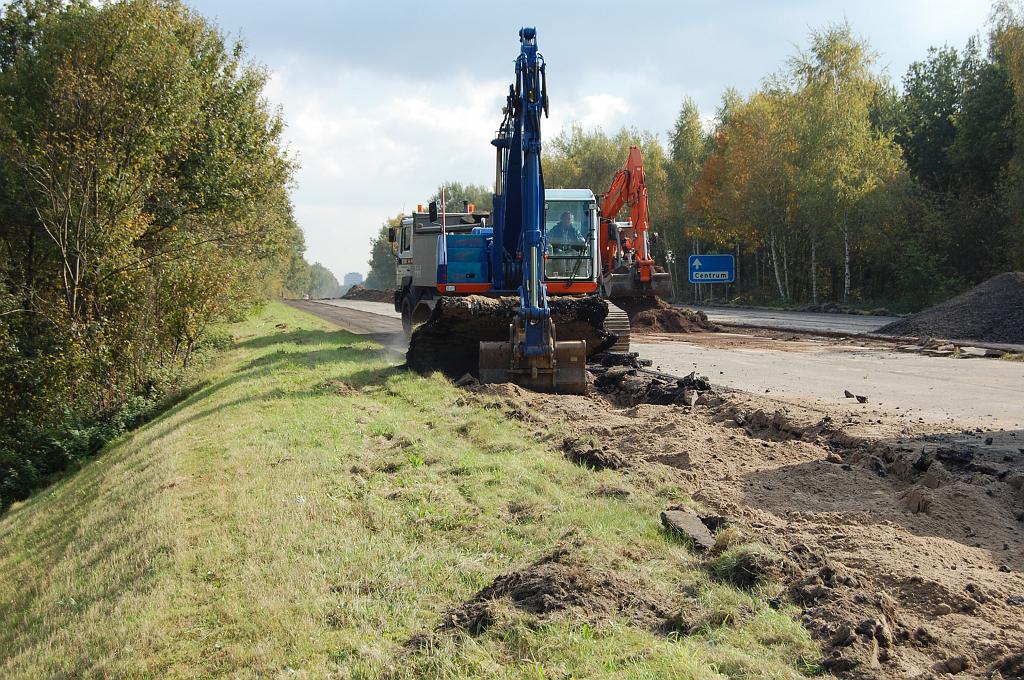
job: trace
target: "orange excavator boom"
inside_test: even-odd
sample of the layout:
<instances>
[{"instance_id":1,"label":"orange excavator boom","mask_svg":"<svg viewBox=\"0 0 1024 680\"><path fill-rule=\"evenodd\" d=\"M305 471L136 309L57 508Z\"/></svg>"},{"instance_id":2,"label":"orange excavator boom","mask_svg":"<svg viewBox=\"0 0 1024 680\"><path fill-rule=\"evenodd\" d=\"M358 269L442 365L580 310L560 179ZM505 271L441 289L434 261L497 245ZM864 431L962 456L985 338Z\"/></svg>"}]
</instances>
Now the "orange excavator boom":
<instances>
[{"instance_id":1,"label":"orange excavator boom","mask_svg":"<svg viewBox=\"0 0 1024 680\"><path fill-rule=\"evenodd\" d=\"M601 203L601 222L600 245L602 260L602 286L607 297L630 297L667 296L671 294L672 284L670 274L658 272L650 251L648 195L641 152L637 146L631 145L625 167L617 172ZM614 222L616 217L625 205L630 207L630 224Z\"/></svg>"}]
</instances>

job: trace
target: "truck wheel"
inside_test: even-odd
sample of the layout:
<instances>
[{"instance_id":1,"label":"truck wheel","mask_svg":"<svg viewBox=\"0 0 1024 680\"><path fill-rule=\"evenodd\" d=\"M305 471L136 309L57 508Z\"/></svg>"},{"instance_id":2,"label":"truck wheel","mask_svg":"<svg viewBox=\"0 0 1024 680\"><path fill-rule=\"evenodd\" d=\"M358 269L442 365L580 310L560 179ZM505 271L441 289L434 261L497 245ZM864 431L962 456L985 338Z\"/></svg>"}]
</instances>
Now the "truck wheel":
<instances>
[{"instance_id":1,"label":"truck wheel","mask_svg":"<svg viewBox=\"0 0 1024 680\"><path fill-rule=\"evenodd\" d=\"M413 329L413 304L409 295L406 295L403 299L401 307L401 317L403 330L406 336L410 336Z\"/></svg>"}]
</instances>

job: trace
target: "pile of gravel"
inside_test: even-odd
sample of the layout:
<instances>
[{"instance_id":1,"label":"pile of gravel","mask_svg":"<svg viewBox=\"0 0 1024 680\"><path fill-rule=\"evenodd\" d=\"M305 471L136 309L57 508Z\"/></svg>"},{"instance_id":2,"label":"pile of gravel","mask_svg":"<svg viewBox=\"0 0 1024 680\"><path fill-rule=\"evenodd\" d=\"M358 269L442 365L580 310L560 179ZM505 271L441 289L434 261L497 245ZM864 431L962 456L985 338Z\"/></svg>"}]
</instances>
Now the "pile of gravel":
<instances>
[{"instance_id":1,"label":"pile of gravel","mask_svg":"<svg viewBox=\"0 0 1024 680\"><path fill-rule=\"evenodd\" d=\"M1001 343L1024 344L1024 272L1008 272L991 278L967 292L926 310L887 325L877 331L881 334Z\"/></svg>"}]
</instances>

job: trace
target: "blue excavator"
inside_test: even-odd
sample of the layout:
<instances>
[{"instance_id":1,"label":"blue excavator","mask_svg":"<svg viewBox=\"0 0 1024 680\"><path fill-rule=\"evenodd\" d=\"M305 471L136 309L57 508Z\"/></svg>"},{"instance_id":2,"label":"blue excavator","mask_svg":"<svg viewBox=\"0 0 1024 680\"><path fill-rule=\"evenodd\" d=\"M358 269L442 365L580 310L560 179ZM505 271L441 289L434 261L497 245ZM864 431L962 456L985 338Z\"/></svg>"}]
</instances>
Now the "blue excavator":
<instances>
[{"instance_id":1,"label":"blue excavator","mask_svg":"<svg viewBox=\"0 0 1024 680\"><path fill-rule=\"evenodd\" d=\"M489 243L491 291L517 290L520 305L510 326L508 342L480 342L479 377L485 383L512 382L531 389L564 393L585 393L587 344L582 340L559 341L548 304L548 293L545 281L545 263L548 250L545 231L545 195L541 162L541 119L548 109L545 62L538 50L536 28L524 26L519 33L521 50L515 64L516 78L510 87L501 127L492 143L497 149L497 174L492 217L492 238Z\"/></svg>"},{"instance_id":2,"label":"blue excavator","mask_svg":"<svg viewBox=\"0 0 1024 680\"><path fill-rule=\"evenodd\" d=\"M628 339L628 318L611 317L610 306L598 296L600 268L598 250L599 211L596 198L590 189L545 189L541 164L541 121L548 109L545 62L538 50L536 28L520 29L520 50L499 129L492 143L496 150L496 173L492 212L479 211L467 201L464 212L448 212L443 193L440 206L434 201L427 212L421 206L390 233L397 260L395 306L410 337L409 365L417 370L441 370L455 379L469 371L486 383L511 382L538 391L585 394L587 354ZM556 335L556 318L564 339Z\"/></svg>"}]
</instances>

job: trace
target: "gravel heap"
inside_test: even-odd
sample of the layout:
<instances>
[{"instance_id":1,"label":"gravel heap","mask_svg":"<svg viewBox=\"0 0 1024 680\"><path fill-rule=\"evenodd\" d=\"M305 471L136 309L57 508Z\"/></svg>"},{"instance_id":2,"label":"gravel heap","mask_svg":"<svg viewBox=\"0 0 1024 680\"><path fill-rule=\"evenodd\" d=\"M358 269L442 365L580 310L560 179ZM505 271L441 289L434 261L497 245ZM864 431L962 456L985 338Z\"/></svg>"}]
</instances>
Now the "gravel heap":
<instances>
[{"instance_id":1,"label":"gravel heap","mask_svg":"<svg viewBox=\"0 0 1024 680\"><path fill-rule=\"evenodd\" d=\"M938 305L885 326L877 331L882 334L986 342L1024 344L1024 272L1008 272L991 278L971 290Z\"/></svg>"},{"instance_id":2,"label":"gravel heap","mask_svg":"<svg viewBox=\"0 0 1024 680\"><path fill-rule=\"evenodd\" d=\"M381 290L367 288L359 284L355 284L344 294L342 299L381 302L394 302L394 291L389 289Z\"/></svg>"}]
</instances>

